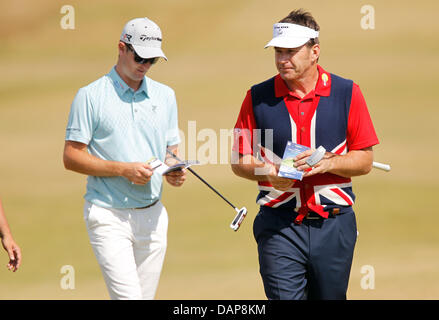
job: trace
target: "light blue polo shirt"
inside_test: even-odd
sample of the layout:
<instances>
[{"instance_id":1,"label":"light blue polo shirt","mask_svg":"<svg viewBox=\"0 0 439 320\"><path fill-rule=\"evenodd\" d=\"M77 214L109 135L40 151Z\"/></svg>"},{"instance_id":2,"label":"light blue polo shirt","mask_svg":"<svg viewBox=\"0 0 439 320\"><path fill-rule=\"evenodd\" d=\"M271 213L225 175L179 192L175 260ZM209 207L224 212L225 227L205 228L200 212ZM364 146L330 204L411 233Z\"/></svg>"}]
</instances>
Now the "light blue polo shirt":
<instances>
[{"instance_id":1,"label":"light blue polo shirt","mask_svg":"<svg viewBox=\"0 0 439 320\"><path fill-rule=\"evenodd\" d=\"M75 141L87 144L89 153L101 159L125 162L144 162L155 156L163 161L166 155L166 147L180 143L176 100L174 91L169 87L153 80L145 76L140 87L136 92L127 85L113 68L108 74L80 89L76 95L71 106L65 140ZM88 176L86 193L84 198L90 202L103 207L112 208L133 208L146 206L161 198L162 188L162 176L155 172L150 181L145 185L136 185L123 177L104 177Z\"/></svg>"}]
</instances>

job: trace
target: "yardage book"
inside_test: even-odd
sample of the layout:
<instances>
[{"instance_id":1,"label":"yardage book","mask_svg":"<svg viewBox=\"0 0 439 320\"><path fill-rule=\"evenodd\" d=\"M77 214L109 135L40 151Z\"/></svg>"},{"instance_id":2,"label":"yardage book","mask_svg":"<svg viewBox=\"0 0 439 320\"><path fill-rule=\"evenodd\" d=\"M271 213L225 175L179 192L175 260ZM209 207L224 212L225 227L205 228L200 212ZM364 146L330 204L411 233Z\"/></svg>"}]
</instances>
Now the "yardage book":
<instances>
[{"instance_id":1,"label":"yardage book","mask_svg":"<svg viewBox=\"0 0 439 320\"><path fill-rule=\"evenodd\" d=\"M294 158L301 153L309 149L309 147L291 142L289 140L285 149L284 153L279 170L278 176L284 177L286 178L298 180L302 180L304 172L297 170L294 166Z\"/></svg>"},{"instance_id":2,"label":"yardage book","mask_svg":"<svg viewBox=\"0 0 439 320\"><path fill-rule=\"evenodd\" d=\"M157 158L154 157L147 161L147 163L153 168L151 169L155 171L162 175L165 175L171 172L179 170L190 167L190 166L199 164L199 161L193 161L189 160L180 162L170 167Z\"/></svg>"}]
</instances>

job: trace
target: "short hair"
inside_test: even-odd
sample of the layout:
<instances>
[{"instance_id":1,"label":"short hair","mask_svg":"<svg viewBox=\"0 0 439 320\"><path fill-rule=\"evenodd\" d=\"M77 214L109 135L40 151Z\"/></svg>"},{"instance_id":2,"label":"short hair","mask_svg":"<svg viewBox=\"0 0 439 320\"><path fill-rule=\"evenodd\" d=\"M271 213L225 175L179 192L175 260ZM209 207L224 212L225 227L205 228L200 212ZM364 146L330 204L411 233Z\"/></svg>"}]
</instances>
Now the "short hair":
<instances>
[{"instance_id":1,"label":"short hair","mask_svg":"<svg viewBox=\"0 0 439 320\"><path fill-rule=\"evenodd\" d=\"M303 9L299 9L297 10L291 11L288 16L287 16L278 22L281 23L290 23L304 26L312 29L316 31L319 31L320 29L319 25L311 14ZM316 44L319 44L319 40L318 37L316 38L311 39L305 44L309 47L311 47Z\"/></svg>"}]
</instances>

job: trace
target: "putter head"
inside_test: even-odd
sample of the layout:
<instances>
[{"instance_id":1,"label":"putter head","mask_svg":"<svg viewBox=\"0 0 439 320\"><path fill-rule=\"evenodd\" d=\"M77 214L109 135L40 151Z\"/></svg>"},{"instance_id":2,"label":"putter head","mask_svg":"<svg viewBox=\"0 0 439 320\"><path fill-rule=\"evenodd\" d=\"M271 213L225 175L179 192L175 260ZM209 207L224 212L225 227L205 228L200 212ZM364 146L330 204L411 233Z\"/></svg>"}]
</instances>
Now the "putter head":
<instances>
[{"instance_id":1,"label":"putter head","mask_svg":"<svg viewBox=\"0 0 439 320\"><path fill-rule=\"evenodd\" d=\"M237 231L239 228L245 217L247 213L247 209L244 207L238 210L237 208L234 209L238 212L237 213L234 219L230 225L230 229L231 228L235 231Z\"/></svg>"}]
</instances>

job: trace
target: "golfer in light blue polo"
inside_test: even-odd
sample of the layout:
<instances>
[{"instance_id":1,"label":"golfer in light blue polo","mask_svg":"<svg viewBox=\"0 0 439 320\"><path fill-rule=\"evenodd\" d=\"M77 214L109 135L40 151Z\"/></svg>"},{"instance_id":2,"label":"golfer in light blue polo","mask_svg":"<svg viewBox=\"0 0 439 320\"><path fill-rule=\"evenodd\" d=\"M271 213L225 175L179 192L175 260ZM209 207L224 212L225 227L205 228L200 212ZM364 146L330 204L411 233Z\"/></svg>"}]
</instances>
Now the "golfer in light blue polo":
<instances>
[{"instance_id":1,"label":"golfer in light blue polo","mask_svg":"<svg viewBox=\"0 0 439 320\"><path fill-rule=\"evenodd\" d=\"M161 48L162 34L157 24L147 18L138 18L130 21L125 25L118 44L118 58L116 66L106 75L79 90L72 103L65 137L64 162L65 168L88 176L84 210L84 217L91 244L103 274L111 299L153 299L157 288L166 250L168 219L167 211L160 201L162 190L162 177L146 163L154 156L170 165L175 161L166 157L166 148L178 153L179 135L176 98L172 89L145 76L150 67L161 57L167 60ZM173 186L180 187L186 179L186 170L165 175L167 182Z\"/></svg>"}]
</instances>

